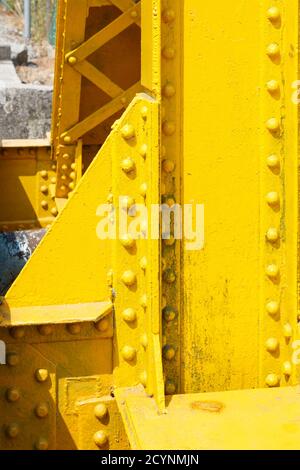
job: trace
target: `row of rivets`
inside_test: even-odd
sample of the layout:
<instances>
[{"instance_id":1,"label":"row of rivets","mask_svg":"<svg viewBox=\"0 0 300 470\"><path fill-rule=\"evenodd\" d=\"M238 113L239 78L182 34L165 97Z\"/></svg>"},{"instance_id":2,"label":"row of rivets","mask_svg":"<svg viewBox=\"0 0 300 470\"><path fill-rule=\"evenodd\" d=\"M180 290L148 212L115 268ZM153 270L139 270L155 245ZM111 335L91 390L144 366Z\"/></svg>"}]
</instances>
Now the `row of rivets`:
<instances>
[{"instance_id":1,"label":"row of rivets","mask_svg":"<svg viewBox=\"0 0 300 470\"><path fill-rule=\"evenodd\" d=\"M179 189L175 185L174 173L176 166L174 160L170 158L170 153L175 150L177 135L177 126L175 121L170 118L168 108L172 109L173 116L177 116L176 105L176 85L174 80L170 78L170 74L176 77L176 69L178 65L176 60L177 54L176 47L174 47L177 32L176 15L176 11L168 7L162 9L162 27L163 37L168 38L168 42L173 36L173 44L169 43L162 48L162 56L167 62L165 68L163 65L162 86L163 107L161 111L163 142L161 149L162 167L161 188L162 202L171 208L176 202L176 197L172 192ZM175 265L177 248L173 235L169 239L163 240L163 255L161 258L161 266L164 294L161 300L163 320L163 341L162 356L164 360L165 378L165 394L176 394L177 386L174 379L169 376L171 375L177 378L177 373L174 361L176 357L177 349L174 343L178 340L177 336L178 326L174 327L173 323L178 317L178 310L172 306L173 302L178 302L173 298L179 296L179 290L176 285L177 278ZM174 264L171 268L168 264L169 259L174 260Z\"/></svg>"},{"instance_id":2,"label":"row of rivets","mask_svg":"<svg viewBox=\"0 0 300 470\"><path fill-rule=\"evenodd\" d=\"M275 226L270 226L266 232L266 240L272 248L274 250L278 249L280 241L280 230ZM280 45L275 41L269 43L266 49L266 53L273 63L279 65L281 56ZM266 267L266 275L274 284L274 286L280 282L280 270L279 263L275 262L270 262ZM280 341L276 336L270 336L265 342L265 348L268 353L276 358L280 353ZM278 191L271 190L266 195L266 202L273 211L274 214L280 210L280 195ZM266 122L266 128L276 139L281 133L281 122L278 117L272 116ZM281 13L278 6L271 6L267 11L267 18L275 28L281 26ZM279 175L280 165L280 160L277 154L272 154L267 157L266 164L270 171L275 175ZM266 89L271 98L277 99L280 95L280 83L275 79L270 79L266 84ZM274 317L275 322L280 310L279 302L275 300L268 300L266 304L266 310L270 317ZM269 373L265 379L266 386L275 387L280 384L280 378L278 374L274 373ZM291 371L291 366L288 361L283 364L282 371L285 376L289 376ZM283 330L283 336L286 328L286 324ZM277 110L280 112L280 105Z\"/></svg>"},{"instance_id":3,"label":"row of rivets","mask_svg":"<svg viewBox=\"0 0 300 470\"><path fill-rule=\"evenodd\" d=\"M121 168L126 177L134 180L136 176L137 166L136 162L132 157L127 155L121 160ZM121 281L128 289L132 289L136 287L138 281L138 277L137 273L130 269L123 271L121 277ZM128 123L121 128L121 136L129 145L136 144L136 130L132 124ZM137 349L127 343L121 348L120 353L123 360L129 363L136 361L137 355ZM138 316L136 309L127 306L122 313L122 320L127 324L133 325L137 320ZM136 247L136 240L128 233L123 236L120 241L122 245L129 253L133 253L132 249ZM128 195L122 198L120 205L123 210L127 210L134 205L136 201L133 197ZM103 431L98 431L94 437L96 444L100 447L106 444L107 437ZM138 152L142 159L146 161L148 149L147 144L142 144L139 148ZM140 111L141 118L146 121L148 118L149 109L145 104ZM147 183L142 183L139 188L139 194L146 199L147 191ZM147 261L146 257L142 257L140 261L140 267L144 272L147 267ZM140 303L142 307L146 308L146 295L144 294L141 299ZM143 385L146 386L146 373L142 373L140 380ZM143 223L141 223L141 231L143 231Z\"/></svg>"}]
</instances>

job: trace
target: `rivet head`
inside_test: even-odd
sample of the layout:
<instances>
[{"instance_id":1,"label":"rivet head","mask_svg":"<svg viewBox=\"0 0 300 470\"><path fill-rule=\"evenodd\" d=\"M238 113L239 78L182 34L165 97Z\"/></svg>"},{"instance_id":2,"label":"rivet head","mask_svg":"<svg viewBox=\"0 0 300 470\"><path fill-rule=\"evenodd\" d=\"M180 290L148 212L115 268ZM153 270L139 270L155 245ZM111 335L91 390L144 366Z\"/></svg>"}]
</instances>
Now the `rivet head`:
<instances>
[{"instance_id":1,"label":"rivet head","mask_svg":"<svg viewBox=\"0 0 300 470\"><path fill-rule=\"evenodd\" d=\"M72 179L73 181L76 180L76 172L72 171L69 176L71 180Z\"/></svg>"},{"instance_id":2,"label":"rivet head","mask_svg":"<svg viewBox=\"0 0 300 470\"><path fill-rule=\"evenodd\" d=\"M270 205L278 205L280 201L280 197L278 192L274 191L270 191L272 192L267 193L266 198L266 202Z\"/></svg>"},{"instance_id":3,"label":"rivet head","mask_svg":"<svg viewBox=\"0 0 300 470\"><path fill-rule=\"evenodd\" d=\"M268 338L266 342L266 347L267 351L272 352L276 352L279 347L279 342L277 338Z\"/></svg>"},{"instance_id":4,"label":"rivet head","mask_svg":"<svg viewBox=\"0 0 300 470\"><path fill-rule=\"evenodd\" d=\"M36 406L35 411L35 413L37 417L41 418L45 418L47 417L49 413L49 409L47 404L45 403L40 403Z\"/></svg>"},{"instance_id":5,"label":"rivet head","mask_svg":"<svg viewBox=\"0 0 300 470\"><path fill-rule=\"evenodd\" d=\"M145 198L147 194L147 183L143 183L140 185L139 192L141 195L141 196Z\"/></svg>"},{"instance_id":6,"label":"rivet head","mask_svg":"<svg viewBox=\"0 0 300 470\"><path fill-rule=\"evenodd\" d=\"M15 366L19 364L19 356L18 354L14 352L10 352L9 354L8 352L6 359L6 363L10 366Z\"/></svg>"},{"instance_id":7,"label":"rivet head","mask_svg":"<svg viewBox=\"0 0 300 470\"><path fill-rule=\"evenodd\" d=\"M64 160L68 160L70 158L70 154L66 153L64 153L62 157Z\"/></svg>"},{"instance_id":8,"label":"rivet head","mask_svg":"<svg viewBox=\"0 0 300 470\"><path fill-rule=\"evenodd\" d=\"M5 432L7 436L7 437L11 438L15 438L19 435L20 429L18 424L16 423L11 423L11 424L7 426Z\"/></svg>"},{"instance_id":9,"label":"rivet head","mask_svg":"<svg viewBox=\"0 0 300 470\"><path fill-rule=\"evenodd\" d=\"M48 192L48 187L46 185L42 185L44 186L41 186L40 190L43 194L47 194Z\"/></svg>"},{"instance_id":10,"label":"rivet head","mask_svg":"<svg viewBox=\"0 0 300 470\"><path fill-rule=\"evenodd\" d=\"M175 348L173 346L169 345L165 345L163 348L163 355L164 359L170 361L174 359L176 354Z\"/></svg>"},{"instance_id":11,"label":"rivet head","mask_svg":"<svg viewBox=\"0 0 300 470\"><path fill-rule=\"evenodd\" d=\"M271 264L266 267L266 273L268 277L272 278L276 278L279 274L279 267L275 264Z\"/></svg>"},{"instance_id":12,"label":"rivet head","mask_svg":"<svg viewBox=\"0 0 300 470\"><path fill-rule=\"evenodd\" d=\"M273 316L277 314L278 314L279 310L279 303L276 301L272 300L266 303L266 309L269 314Z\"/></svg>"},{"instance_id":13,"label":"rivet head","mask_svg":"<svg viewBox=\"0 0 300 470\"><path fill-rule=\"evenodd\" d=\"M65 135L63 139L66 144L70 144L72 141L71 137L69 135Z\"/></svg>"},{"instance_id":14,"label":"rivet head","mask_svg":"<svg viewBox=\"0 0 300 470\"><path fill-rule=\"evenodd\" d=\"M48 336L52 334L54 330L54 329L53 325L48 324L46 325L40 325L38 328L39 333L43 336Z\"/></svg>"},{"instance_id":15,"label":"rivet head","mask_svg":"<svg viewBox=\"0 0 300 470\"><path fill-rule=\"evenodd\" d=\"M132 139L135 135L135 131L134 127L130 124L125 124L121 130L121 133L122 137L126 140Z\"/></svg>"},{"instance_id":16,"label":"rivet head","mask_svg":"<svg viewBox=\"0 0 300 470\"><path fill-rule=\"evenodd\" d=\"M282 366L282 371L285 376L291 376L292 374L292 365L290 361L285 361Z\"/></svg>"},{"instance_id":17,"label":"rivet head","mask_svg":"<svg viewBox=\"0 0 300 470\"><path fill-rule=\"evenodd\" d=\"M165 387L165 391L166 395L171 395L175 394L176 390L176 386L173 380L166 380Z\"/></svg>"},{"instance_id":18,"label":"rivet head","mask_svg":"<svg viewBox=\"0 0 300 470\"><path fill-rule=\"evenodd\" d=\"M144 120L146 120L148 117L149 110L147 106L142 106L141 111L141 115Z\"/></svg>"},{"instance_id":19,"label":"rivet head","mask_svg":"<svg viewBox=\"0 0 300 470\"><path fill-rule=\"evenodd\" d=\"M175 11L172 9L168 8L168 9L163 10L162 14L162 18L165 23L169 23L174 21L175 17Z\"/></svg>"},{"instance_id":20,"label":"rivet head","mask_svg":"<svg viewBox=\"0 0 300 470\"><path fill-rule=\"evenodd\" d=\"M48 377L49 377L49 373L47 369L40 368L35 371L35 377L38 382L43 382L47 381Z\"/></svg>"},{"instance_id":21,"label":"rivet head","mask_svg":"<svg viewBox=\"0 0 300 470\"><path fill-rule=\"evenodd\" d=\"M129 157L123 160L121 165L122 169L125 173L129 173L133 171L135 168L135 163L133 159Z\"/></svg>"},{"instance_id":22,"label":"rivet head","mask_svg":"<svg viewBox=\"0 0 300 470\"><path fill-rule=\"evenodd\" d=\"M165 84L162 90L162 93L164 97L168 98L172 98L176 94L176 90L173 84L169 82Z\"/></svg>"},{"instance_id":23,"label":"rivet head","mask_svg":"<svg viewBox=\"0 0 300 470\"><path fill-rule=\"evenodd\" d=\"M37 439L39 440L35 443L35 449L38 450L43 451L48 450L49 446L47 439L41 437L41 438Z\"/></svg>"},{"instance_id":24,"label":"rivet head","mask_svg":"<svg viewBox=\"0 0 300 470\"><path fill-rule=\"evenodd\" d=\"M165 172L167 173L171 173L173 172L175 168L175 164L172 160L168 159L165 159L162 163L162 167Z\"/></svg>"},{"instance_id":25,"label":"rivet head","mask_svg":"<svg viewBox=\"0 0 300 470\"><path fill-rule=\"evenodd\" d=\"M123 347L121 353L122 356L125 361L133 361L136 357L136 352L135 348L127 345Z\"/></svg>"},{"instance_id":26,"label":"rivet head","mask_svg":"<svg viewBox=\"0 0 300 470\"><path fill-rule=\"evenodd\" d=\"M148 148L147 144L142 144L139 150L140 155L145 159L147 155Z\"/></svg>"},{"instance_id":27,"label":"rivet head","mask_svg":"<svg viewBox=\"0 0 300 470\"><path fill-rule=\"evenodd\" d=\"M127 308L122 312L122 316L123 320L129 323L136 321L137 315L136 316L136 311L132 308Z\"/></svg>"},{"instance_id":28,"label":"rivet head","mask_svg":"<svg viewBox=\"0 0 300 470\"><path fill-rule=\"evenodd\" d=\"M134 11L131 11L130 15L132 19L136 19L138 16L138 14L136 10L132 10Z\"/></svg>"},{"instance_id":29,"label":"rivet head","mask_svg":"<svg viewBox=\"0 0 300 470\"><path fill-rule=\"evenodd\" d=\"M46 170L42 170L40 173L42 178L46 179L48 175L48 172Z\"/></svg>"},{"instance_id":30,"label":"rivet head","mask_svg":"<svg viewBox=\"0 0 300 470\"><path fill-rule=\"evenodd\" d=\"M275 58L279 56L280 52L280 49L278 44L276 43L272 43L268 45L266 51L267 55L271 58Z\"/></svg>"},{"instance_id":31,"label":"rivet head","mask_svg":"<svg viewBox=\"0 0 300 470\"><path fill-rule=\"evenodd\" d=\"M75 183L74 182L70 182L68 186L71 191L75 188Z\"/></svg>"},{"instance_id":32,"label":"rivet head","mask_svg":"<svg viewBox=\"0 0 300 470\"><path fill-rule=\"evenodd\" d=\"M23 327L14 327L9 330L10 331L10 335L15 339L22 339L25 335L25 328Z\"/></svg>"},{"instance_id":33,"label":"rivet head","mask_svg":"<svg viewBox=\"0 0 300 470\"><path fill-rule=\"evenodd\" d=\"M81 331L81 324L79 323L71 323L73 324L68 324L67 327L68 332L73 335L78 335Z\"/></svg>"},{"instance_id":34,"label":"rivet head","mask_svg":"<svg viewBox=\"0 0 300 470\"><path fill-rule=\"evenodd\" d=\"M148 345L148 338L146 333L142 335L140 341L140 342L144 349L146 349Z\"/></svg>"},{"instance_id":35,"label":"rivet head","mask_svg":"<svg viewBox=\"0 0 300 470\"><path fill-rule=\"evenodd\" d=\"M293 329L290 323L286 323L283 328L283 334L286 339L290 339L292 337L293 333Z\"/></svg>"},{"instance_id":36,"label":"rivet head","mask_svg":"<svg viewBox=\"0 0 300 470\"><path fill-rule=\"evenodd\" d=\"M271 227L267 230L266 237L269 242L274 242L278 241L279 237L279 231L278 229L274 227Z\"/></svg>"},{"instance_id":37,"label":"rivet head","mask_svg":"<svg viewBox=\"0 0 300 470\"><path fill-rule=\"evenodd\" d=\"M124 196L126 197L122 197L121 202L121 208L125 210L127 210L131 208L131 207L135 205L135 199L133 197L129 196Z\"/></svg>"},{"instance_id":38,"label":"rivet head","mask_svg":"<svg viewBox=\"0 0 300 470\"><path fill-rule=\"evenodd\" d=\"M20 393L19 389L18 389L14 387L10 387L6 392L6 397L7 401L11 402L15 402L19 400L20 398Z\"/></svg>"},{"instance_id":39,"label":"rivet head","mask_svg":"<svg viewBox=\"0 0 300 470\"><path fill-rule=\"evenodd\" d=\"M278 156L273 154L267 157L267 163L268 167L273 169L274 168L278 168L280 165L280 161Z\"/></svg>"},{"instance_id":40,"label":"rivet head","mask_svg":"<svg viewBox=\"0 0 300 470\"><path fill-rule=\"evenodd\" d=\"M268 92L272 94L277 93L279 93L278 92L280 88L279 82L276 80L269 80L266 85Z\"/></svg>"},{"instance_id":41,"label":"rivet head","mask_svg":"<svg viewBox=\"0 0 300 470\"><path fill-rule=\"evenodd\" d=\"M267 12L267 16L269 20L274 22L279 20L281 16L280 10L277 6L273 6L269 8Z\"/></svg>"},{"instance_id":42,"label":"rivet head","mask_svg":"<svg viewBox=\"0 0 300 470\"><path fill-rule=\"evenodd\" d=\"M162 54L165 59L170 60L174 59L175 55L175 49L171 47L164 47L162 51Z\"/></svg>"},{"instance_id":43,"label":"rivet head","mask_svg":"<svg viewBox=\"0 0 300 470\"><path fill-rule=\"evenodd\" d=\"M174 135L174 134L176 130L176 126L174 122L170 121L164 121L162 127L163 132L166 136L170 136Z\"/></svg>"},{"instance_id":44,"label":"rivet head","mask_svg":"<svg viewBox=\"0 0 300 470\"><path fill-rule=\"evenodd\" d=\"M145 387L147 386L147 373L148 372L144 371L140 374L140 380L141 384Z\"/></svg>"},{"instance_id":45,"label":"rivet head","mask_svg":"<svg viewBox=\"0 0 300 470\"><path fill-rule=\"evenodd\" d=\"M141 306L145 309L147 308L148 302L147 295L145 294L141 296L141 298L140 302Z\"/></svg>"},{"instance_id":46,"label":"rivet head","mask_svg":"<svg viewBox=\"0 0 300 470\"><path fill-rule=\"evenodd\" d=\"M125 271L122 276L122 282L127 286L133 286L136 282L136 276L134 272L130 270L126 271Z\"/></svg>"},{"instance_id":47,"label":"rivet head","mask_svg":"<svg viewBox=\"0 0 300 470\"><path fill-rule=\"evenodd\" d=\"M107 444L108 440L108 436L106 432L102 430L101 431L97 431L94 435L94 441L97 446L97 447L102 448Z\"/></svg>"},{"instance_id":48,"label":"rivet head","mask_svg":"<svg viewBox=\"0 0 300 470\"><path fill-rule=\"evenodd\" d=\"M170 268L165 270L163 277L164 281L170 284L174 283L176 280L176 275L173 269Z\"/></svg>"},{"instance_id":49,"label":"rivet head","mask_svg":"<svg viewBox=\"0 0 300 470\"><path fill-rule=\"evenodd\" d=\"M42 200L41 203L41 207L46 210L47 208L48 210L48 202L46 200Z\"/></svg>"},{"instance_id":50,"label":"rivet head","mask_svg":"<svg viewBox=\"0 0 300 470\"><path fill-rule=\"evenodd\" d=\"M176 311L178 310L171 306L166 306L163 310L163 317L165 321L170 322L174 320L177 316L178 312Z\"/></svg>"},{"instance_id":51,"label":"rivet head","mask_svg":"<svg viewBox=\"0 0 300 470\"><path fill-rule=\"evenodd\" d=\"M77 58L74 56L70 56L68 59L68 63L71 65L73 65L77 63Z\"/></svg>"},{"instance_id":52,"label":"rivet head","mask_svg":"<svg viewBox=\"0 0 300 470\"><path fill-rule=\"evenodd\" d=\"M271 373L269 374L268 374L265 380L267 386L268 385L270 387L274 387L278 386L279 382L279 378L277 374Z\"/></svg>"},{"instance_id":53,"label":"rivet head","mask_svg":"<svg viewBox=\"0 0 300 470\"><path fill-rule=\"evenodd\" d=\"M55 207L54 206L51 210L51 214L54 216L57 216L58 214L58 209Z\"/></svg>"},{"instance_id":54,"label":"rivet head","mask_svg":"<svg viewBox=\"0 0 300 470\"><path fill-rule=\"evenodd\" d=\"M103 333L107 331L109 327L110 322L109 321L107 318L103 318L94 324L95 328L100 332Z\"/></svg>"},{"instance_id":55,"label":"rivet head","mask_svg":"<svg viewBox=\"0 0 300 470\"><path fill-rule=\"evenodd\" d=\"M279 131L280 127L280 120L274 117L267 120L266 125L267 129L271 132L275 132Z\"/></svg>"},{"instance_id":56,"label":"rivet head","mask_svg":"<svg viewBox=\"0 0 300 470\"><path fill-rule=\"evenodd\" d=\"M135 246L136 242L134 238L133 238L131 234L124 234L121 238L120 240L122 245L126 248L133 248Z\"/></svg>"},{"instance_id":57,"label":"rivet head","mask_svg":"<svg viewBox=\"0 0 300 470\"><path fill-rule=\"evenodd\" d=\"M103 403L100 403L96 405L94 409L94 414L97 419L101 420L105 418L107 416L108 412L107 406Z\"/></svg>"},{"instance_id":58,"label":"rivet head","mask_svg":"<svg viewBox=\"0 0 300 470\"><path fill-rule=\"evenodd\" d=\"M147 268L147 259L148 258L144 257L140 260L140 265L141 269L145 271Z\"/></svg>"}]
</instances>

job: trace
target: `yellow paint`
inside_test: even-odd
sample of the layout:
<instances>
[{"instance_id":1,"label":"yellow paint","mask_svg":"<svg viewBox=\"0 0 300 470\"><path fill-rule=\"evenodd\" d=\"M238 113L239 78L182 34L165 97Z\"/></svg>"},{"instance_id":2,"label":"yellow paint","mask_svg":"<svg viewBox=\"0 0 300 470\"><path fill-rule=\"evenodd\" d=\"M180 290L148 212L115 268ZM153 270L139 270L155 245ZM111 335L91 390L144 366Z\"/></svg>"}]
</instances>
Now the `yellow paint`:
<instances>
[{"instance_id":1,"label":"yellow paint","mask_svg":"<svg viewBox=\"0 0 300 470\"><path fill-rule=\"evenodd\" d=\"M140 388L120 390L116 396L132 449L166 450L283 450L300 450L300 412L299 405L300 391L299 387L287 387L283 389L264 389L209 393L178 395L174 396L167 400L166 414L159 414L154 400L147 396Z\"/></svg>"},{"instance_id":2,"label":"yellow paint","mask_svg":"<svg viewBox=\"0 0 300 470\"><path fill-rule=\"evenodd\" d=\"M7 345L7 366L0 367L0 393L3 398L4 427L0 429L0 447L11 449L126 449L130 447L148 449L299 449L299 390L293 386L299 381L298 352L299 327L297 323L298 295L298 108L292 101L292 84L298 74L298 1L231 1L218 5L191 0L60 0L58 11L58 31L51 155L45 143L2 143L0 162L0 227L2 231L51 225L46 235L2 302L0 337ZM108 204L127 212L136 202L148 209L161 201L170 207L175 203L196 203L205 205L205 247L199 251L187 251L181 240L134 239L129 232L114 240L100 241L96 234L99 204Z\"/></svg>"}]
</instances>

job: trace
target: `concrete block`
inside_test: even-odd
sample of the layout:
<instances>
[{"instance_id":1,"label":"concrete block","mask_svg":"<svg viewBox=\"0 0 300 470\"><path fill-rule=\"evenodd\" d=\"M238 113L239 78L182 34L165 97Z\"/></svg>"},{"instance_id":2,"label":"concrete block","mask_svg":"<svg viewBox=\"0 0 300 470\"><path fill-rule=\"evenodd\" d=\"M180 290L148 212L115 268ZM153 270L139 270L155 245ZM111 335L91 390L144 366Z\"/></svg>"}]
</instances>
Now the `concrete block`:
<instances>
[{"instance_id":1,"label":"concrete block","mask_svg":"<svg viewBox=\"0 0 300 470\"><path fill-rule=\"evenodd\" d=\"M1 45L0 48L0 61L5 60L10 60L11 58L11 47L8 45Z\"/></svg>"}]
</instances>

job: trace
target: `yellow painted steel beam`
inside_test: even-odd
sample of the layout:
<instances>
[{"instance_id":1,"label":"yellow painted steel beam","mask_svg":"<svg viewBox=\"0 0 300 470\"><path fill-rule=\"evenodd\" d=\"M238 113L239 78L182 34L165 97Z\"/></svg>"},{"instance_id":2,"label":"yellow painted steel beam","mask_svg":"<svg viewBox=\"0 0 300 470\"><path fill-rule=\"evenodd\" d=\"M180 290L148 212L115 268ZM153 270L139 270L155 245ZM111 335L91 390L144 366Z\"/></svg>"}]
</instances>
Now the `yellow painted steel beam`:
<instances>
[{"instance_id":1,"label":"yellow painted steel beam","mask_svg":"<svg viewBox=\"0 0 300 470\"><path fill-rule=\"evenodd\" d=\"M154 400L147 396L141 388L118 390L117 395L117 401L130 442L132 449L171 450L300 450L300 412L299 405L300 391L299 387L287 387L282 389L264 389L179 395L172 396L167 399L166 414L160 414Z\"/></svg>"}]
</instances>

